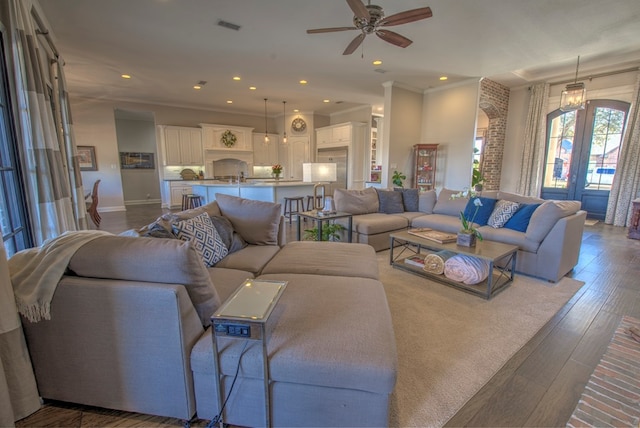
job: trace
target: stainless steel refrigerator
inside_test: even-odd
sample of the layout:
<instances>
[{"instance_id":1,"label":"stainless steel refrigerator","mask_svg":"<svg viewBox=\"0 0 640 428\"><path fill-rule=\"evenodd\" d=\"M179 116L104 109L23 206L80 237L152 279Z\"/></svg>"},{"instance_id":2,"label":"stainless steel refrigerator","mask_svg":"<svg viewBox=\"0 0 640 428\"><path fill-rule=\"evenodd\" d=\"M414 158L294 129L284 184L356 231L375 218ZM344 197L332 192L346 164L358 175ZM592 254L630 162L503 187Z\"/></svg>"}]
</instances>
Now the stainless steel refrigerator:
<instances>
[{"instance_id":1,"label":"stainless steel refrigerator","mask_svg":"<svg viewBox=\"0 0 640 428\"><path fill-rule=\"evenodd\" d=\"M346 147L340 148L318 149L317 154L317 162L324 163L337 163L337 181L330 184L331 185L326 185L326 192L327 196L332 195L336 188L347 189L348 159L348 150Z\"/></svg>"}]
</instances>

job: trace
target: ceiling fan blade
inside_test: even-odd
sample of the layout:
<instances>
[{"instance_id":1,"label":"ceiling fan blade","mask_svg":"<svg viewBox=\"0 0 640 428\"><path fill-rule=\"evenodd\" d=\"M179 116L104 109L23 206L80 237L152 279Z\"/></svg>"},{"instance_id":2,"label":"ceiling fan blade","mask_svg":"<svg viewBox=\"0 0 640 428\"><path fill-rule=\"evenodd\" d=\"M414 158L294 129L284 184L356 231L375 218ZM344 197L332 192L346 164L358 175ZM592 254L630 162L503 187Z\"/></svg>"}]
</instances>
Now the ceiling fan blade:
<instances>
[{"instance_id":1,"label":"ceiling fan blade","mask_svg":"<svg viewBox=\"0 0 640 428\"><path fill-rule=\"evenodd\" d=\"M343 53L343 55L349 55L353 53L360 45L364 39L365 37L365 33L361 33L352 40Z\"/></svg>"},{"instance_id":2,"label":"ceiling fan blade","mask_svg":"<svg viewBox=\"0 0 640 428\"><path fill-rule=\"evenodd\" d=\"M368 20L370 19L370 14L368 10L364 4L361 0L345 0L353 12L356 17Z\"/></svg>"},{"instance_id":3,"label":"ceiling fan blade","mask_svg":"<svg viewBox=\"0 0 640 428\"><path fill-rule=\"evenodd\" d=\"M391 26L403 24L423 19L429 18L433 15L430 7L423 7L425 8L420 8L406 11L395 14L385 18L380 23L381 26Z\"/></svg>"},{"instance_id":4,"label":"ceiling fan blade","mask_svg":"<svg viewBox=\"0 0 640 428\"><path fill-rule=\"evenodd\" d=\"M309 34L323 33L332 32L345 31L358 29L355 27L334 27L332 28L326 28L312 29L308 29L306 32Z\"/></svg>"},{"instance_id":5,"label":"ceiling fan blade","mask_svg":"<svg viewBox=\"0 0 640 428\"><path fill-rule=\"evenodd\" d=\"M380 30L376 30L375 34L382 39L387 42L400 47L405 48L414 42L409 39L399 34L392 31L379 29Z\"/></svg>"}]
</instances>

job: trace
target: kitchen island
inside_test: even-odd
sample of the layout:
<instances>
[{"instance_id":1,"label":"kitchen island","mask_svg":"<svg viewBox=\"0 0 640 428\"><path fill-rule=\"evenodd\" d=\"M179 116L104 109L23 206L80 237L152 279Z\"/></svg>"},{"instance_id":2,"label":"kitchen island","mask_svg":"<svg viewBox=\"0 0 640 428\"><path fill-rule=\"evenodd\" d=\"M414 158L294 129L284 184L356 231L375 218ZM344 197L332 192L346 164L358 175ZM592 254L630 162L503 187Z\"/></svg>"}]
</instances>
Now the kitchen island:
<instances>
[{"instance_id":1,"label":"kitchen island","mask_svg":"<svg viewBox=\"0 0 640 428\"><path fill-rule=\"evenodd\" d=\"M232 183L214 182L206 181L202 183L194 184L192 188L192 193L203 197L206 204L215 200L215 194L218 193L256 200L271 202L281 203L284 215L284 197L302 197L306 199L307 195L313 195L314 184L300 181L272 180L265 180L263 181Z\"/></svg>"}]
</instances>

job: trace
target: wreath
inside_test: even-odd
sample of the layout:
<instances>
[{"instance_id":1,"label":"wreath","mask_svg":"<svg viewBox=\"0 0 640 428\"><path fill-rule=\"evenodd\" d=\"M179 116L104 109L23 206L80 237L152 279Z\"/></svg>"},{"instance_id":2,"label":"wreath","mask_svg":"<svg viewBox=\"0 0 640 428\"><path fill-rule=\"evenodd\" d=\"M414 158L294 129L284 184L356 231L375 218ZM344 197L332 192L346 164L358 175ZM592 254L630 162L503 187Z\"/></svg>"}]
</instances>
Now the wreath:
<instances>
[{"instance_id":1,"label":"wreath","mask_svg":"<svg viewBox=\"0 0 640 428\"><path fill-rule=\"evenodd\" d=\"M230 130L226 130L222 135L221 137L221 141L225 146L229 148L233 146L236 142L237 141L237 137Z\"/></svg>"}]
</instances>

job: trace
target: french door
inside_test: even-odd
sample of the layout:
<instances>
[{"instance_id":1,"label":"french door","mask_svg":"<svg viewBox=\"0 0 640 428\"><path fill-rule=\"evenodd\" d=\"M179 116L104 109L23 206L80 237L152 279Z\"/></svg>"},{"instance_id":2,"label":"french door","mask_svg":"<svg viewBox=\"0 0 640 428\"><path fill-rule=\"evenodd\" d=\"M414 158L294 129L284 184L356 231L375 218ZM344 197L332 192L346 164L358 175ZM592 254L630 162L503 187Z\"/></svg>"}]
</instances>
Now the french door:
<instances>
[{"instance_id":1,"label":"french door","mask_svg":"<svg viewBox=\"0 0 640 428\"><path fill-rule=\"evenodd\" d=\"M612 100L592 100L587 102L587 107L583 110L564 112L557 110L547 115L547 147L543 185L541 195L543 199L581 200L581 208L586 210L589 218L604 220L611 186L615 175L624 128L630 103Z\"/></svg>"}]
</instances>

